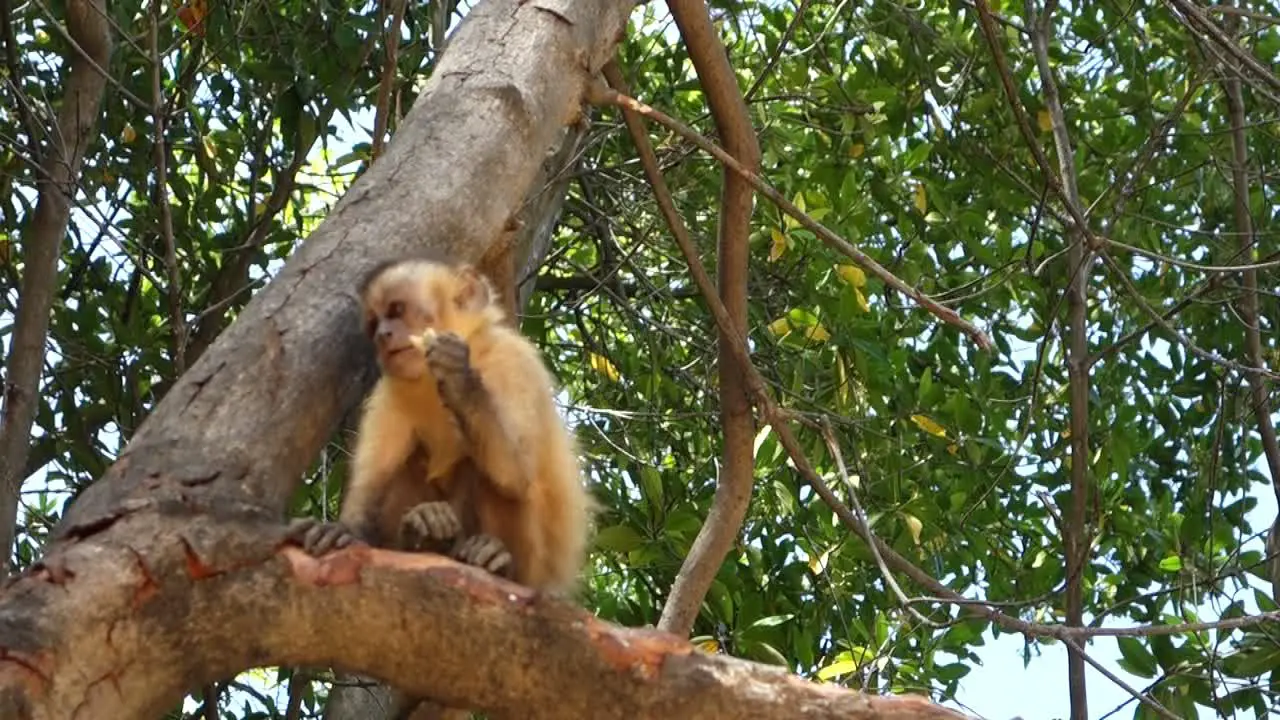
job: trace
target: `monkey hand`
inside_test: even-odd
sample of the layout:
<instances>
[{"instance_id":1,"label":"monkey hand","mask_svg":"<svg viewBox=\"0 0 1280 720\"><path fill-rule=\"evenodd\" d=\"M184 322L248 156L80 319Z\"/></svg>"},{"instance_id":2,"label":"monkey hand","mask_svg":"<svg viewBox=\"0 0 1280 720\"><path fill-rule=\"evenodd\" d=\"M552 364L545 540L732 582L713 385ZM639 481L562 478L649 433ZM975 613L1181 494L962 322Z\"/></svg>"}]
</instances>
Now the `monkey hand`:
<instances>
[{"instance_id":1,"label":"monkey hand","mask_svg":"<svg viewBox=\"0 0 1280 720\"><path fill-rule=\"evenodd\" d=\"M512 557L500 540L490 535L480 533L461 540L453 549L452 554L454 558L469 565L479 567L501 577L510 579L513 569Z\"/></svg>"},{"instance_id":2,"label":"monkey hand","mask_svg":"<svg viewBox=\"0 0 1280 720\"><path fill-rule=\"evenodd\" d=\"M470 360L470 349L465 340L453 333L445 333L437 334L426 348L426 359L430 372L436 380L443 401L455 411L460 410L470 394L479 386L479 379L473 370Z\"/></svg>"},{"instance_id":3,"label":"monkey hand","mask_svg":"<svg viewBox=\"0 0 1280 720\"><path fill-rule=\"evenodd\" d=\"M403 548L409 551L438 551L444 548L443 544L456 538L462 531L460 520L450 503L441 501L423 502L410 509L404 516L401 523L401 543Z\"/></svg>"},{"instance_id":4,"label":"monkey hand","mask_svg":"<svg viewBox=\"0 0 1280 720\"><path fill-rule=\"evenodd\" d=\"M311 518L300 518L292 521L287 531L287 539L297 543L310 555L318 557L332 551L360 542L359 537L347 526L339 522L321 522Z\"/></svg>"}]
</instances>

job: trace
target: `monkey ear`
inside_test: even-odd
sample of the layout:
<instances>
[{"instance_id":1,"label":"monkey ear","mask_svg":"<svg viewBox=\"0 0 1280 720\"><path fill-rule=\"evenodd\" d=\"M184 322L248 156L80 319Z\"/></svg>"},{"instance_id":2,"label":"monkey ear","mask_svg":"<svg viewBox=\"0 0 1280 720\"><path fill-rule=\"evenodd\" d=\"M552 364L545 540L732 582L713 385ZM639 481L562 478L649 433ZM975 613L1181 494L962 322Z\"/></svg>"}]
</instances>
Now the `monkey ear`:
<instances>
[{"instance_id":1,"label":"monkey ear","mask_svg":"<svg viewBox=\"0 0 1280 720\"><path fill-rule=\"evenodd\" d=\"M457 269L458 286L454 299L457 308L464 311L475 312L481 310L492 302L492 290L487 280L471 265L464 265Z\"/></svg>"}]
</instances>

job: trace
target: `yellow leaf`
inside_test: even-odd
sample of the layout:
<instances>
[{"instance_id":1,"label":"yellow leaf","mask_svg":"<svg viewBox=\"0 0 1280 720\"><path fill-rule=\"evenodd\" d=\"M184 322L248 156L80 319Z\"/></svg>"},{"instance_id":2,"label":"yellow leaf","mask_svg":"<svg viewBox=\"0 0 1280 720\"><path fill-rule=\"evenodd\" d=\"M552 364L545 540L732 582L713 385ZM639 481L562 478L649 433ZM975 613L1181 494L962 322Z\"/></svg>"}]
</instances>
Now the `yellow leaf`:
<instances>
[{"instance_id":1,"label":"yellow leaf","mask_svg":"<svg viewBox=\"0 0 1280 720\"><path fill-rule=\"evenodd\" d=\"M771 262L780 258L786 250L788 245L786 237L783 233L776 228L770 229L772 242L768 258Z\"/></svg>"},{"instance_id":2,"label":"yellow leaf","mask_svg":"<svg viewBox=\"0 0 1280 720\"><path fill-rule=\"evenodd\" d=\"M792 199L791 202L801 213L805 213L805 202L802 192L798 191ZM789 229L800 227L799 221L789 215L783 215L784 228Z\"/></svg>"},{"instance_id":3,"label":"yellow leaf","mask_svg":"<svg viewBox=\"0 0 1280 720\"><path fill-rule=\"evenodd\" d=\"M1052 118L1047 109L1040 109L1037 114L1037 123L1041 132L1048 132L1052 130Z\"/></svg>"},{"instance_id":4,"label":"yellow leaf","mask_svg":"<svg viewBox=\"0 0 1280 720\"><path fill-rule=\"evenodd\" d=\"M1071 432L1070 428L1066 428L1062 431L1061 436L1063 440L1068 440L1071 436Z\"/></svg>"},{"instance_id":5,"label":"yellow leaf","mask_svg":"<svg viewBox=\"0 0 1280 720\"><path fill-rule=\"evenodd\" d=\"M596 353L589 353L589 365L596 371L604 375L610 380L615 382L620 378L620 374L614 365L605 357Z\"/></svg>"},{"instance_id":6,"label":"yellow leaf","mask_svg":"<svg viewBox=\"0 0 1280 720\"><path fill-rule=\"evenodd\" d=\"M957 454L958 450L958 445L954 443L950 443L946 448L947 452L953 456Z\"/></svg>"},{"instance_id":7,"label":"yellow leaf","mask_svg":"<svg viewBox=\"0 0 1280 720\"><path fill-rule=\"evenodd\" d=\"M835 677L853 672L858 669L858 662L848 659L834 662L818 670L817 677L823 681L827 681Z\"/></svg>"},{"instance_id":8,"label":"yellow leaf","mask_svg":"<svg viewBox=\"0 0 1280 720\"><path fill-rule=\"evenodd\" d=\"M126 124L121 134L121 141L127 144L131 143L136 139L137 135L136 131L131 124Z\"/></svg>"},{"instance_id":9,"label":"yellow leaf","mask_svg":"<svg viewBox=\"0 0 1280 720\"><path fill-rule=\"evenodd\" d=\"M916 208L922 214L926 212L928 205L926 188L922 182L916 182L914 189L913 199Z\"/></svg>"},{"instance_id":10,"label":"yellow leaf","mask_svg":"<svg viewBox=\"0 0 1280 720\"><path fill-rule=\"evenodd\" d=\"M946 431L943 427L927 416L920 414L913 414L911 419L919 428L928 433L941 438L947 437Z\"/></svg>"},{"instance_id":11,"label":"yellow leaf","mask_svg":"<svg viewBox=\"0 0 1280 720\"><path fill-rule=\"evenodd\" d=\"M843 281L856 288L865 287L866 281L866 276L862 269L855 265L847 264L836 265L836 272Z\"/></svg>"},{"instance_id":12,"label":"yellow leaf","mask_svg":"<svg viewBox=\"0 0 1280 720\"><path fill-rule=\"evenodd\" d=\"M770 332L776 336L781 336L786 334L790 331L791 327L790 323L787 317L783 316L774 321L767 326Z\"/></svg>"},{"instance_id":13,"label":"yellow leaf","mask_svg":"<svg viewBox=\"0 0 1280 720\"><path fill-rule=\"evenodd\" d=\"M808 565L809 569L816 575L821 574L826 568L831 551L832 550L828 549L819 555L810 558Z\"/></svg>"},{"instance_id":14,"label":"yellow leaf","mask_svg":"<svg viewBox=\"0 0 1280 720\"><path fill-rule=\"evenodd\" d=\"M850 146L849 151L849 156L855 159L861 157L865 151L865 145L862 143L855 143Z\"/></svg>"},{"instance_id":15,"label":"yellow leaf","mask_svg":"<svg viewBox=\"0 0 1280 720\"><path fill-rule=\"evenodd\" d=\"M860 289L856 288L854 290L859 307L865 312L869 312L869 304L866 297L863 294Z\"/></svg>"},{"instance_id":16,"label":"yellow leaf","mask_svg":"<svg viewBox=\"0 0 1280 720\"><path fill-rule=\"evenodd\" d=\"M216 156L216 151L217 147L215 142L211 136L206 135L202 137L202 144L205 155L210 159L214 159Z\"/></svg>"},{"instance_id":17,"label":"yellow leaf","mask_svg":"<svg viewBox=\"0 0 1280 720\"><path fill-rule=\"evenodd\" d=\"M820 323L806 327L804 335L808 339L817 342L824 342L831 337L828 331Z\"/></svg>"},{"instance_id":18,"label":"yellow leaf","mask_svg":"<svg viewBox=\"0 0 1280 720\"><path fill-rule=\"evenodd\" d=\"M916 545L919 545L923 526L921 521L916 517L908 513L901 513L903 520L906 523Z\"/></svg>"}]
</instances>

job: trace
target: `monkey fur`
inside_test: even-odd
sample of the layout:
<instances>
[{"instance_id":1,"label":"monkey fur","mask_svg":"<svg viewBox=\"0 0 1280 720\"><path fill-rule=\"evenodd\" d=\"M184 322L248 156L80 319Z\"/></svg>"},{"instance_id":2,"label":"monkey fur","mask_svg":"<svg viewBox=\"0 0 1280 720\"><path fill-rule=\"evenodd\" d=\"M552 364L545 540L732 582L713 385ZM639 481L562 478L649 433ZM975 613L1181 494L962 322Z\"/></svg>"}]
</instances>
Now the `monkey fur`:
<instances>
[{"instance_id":1,"label":"monkey fur","mask_svg":"<svg viewBox=\"0 0 1280 720\"><path fill-rule=\"evenodd\" d=\"M473 268L424 259L407 259L376 267L360 289L366 334L374 343L382 374L364 406L350 476L338 523L299 522L294 532L309 552L318 555L360 539L382 547L443 552L536 589L568 593L575 585L586 554L592 502L581 480L574 441L554 405L554 382L537 349L508 323L490 284Z\"/></svg>"}]
</instances>

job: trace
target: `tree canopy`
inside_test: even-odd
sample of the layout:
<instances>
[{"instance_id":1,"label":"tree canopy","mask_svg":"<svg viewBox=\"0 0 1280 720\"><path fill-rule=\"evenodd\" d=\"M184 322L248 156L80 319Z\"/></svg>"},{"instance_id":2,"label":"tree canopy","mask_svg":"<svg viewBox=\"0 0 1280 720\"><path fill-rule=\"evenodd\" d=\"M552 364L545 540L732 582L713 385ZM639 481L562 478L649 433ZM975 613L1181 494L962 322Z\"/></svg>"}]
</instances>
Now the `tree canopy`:
<instances>
[{"instance_id":1,"label":"tree canopy","mask_svg":"<svg viewBox=\"0 0 1280 720\"><path fill-rule=\"evenodd\" d=\"M697 1L720 43L709 53L676 0L636 6L605 76L616 92L587 92L598 104L568 123L567 150L531 188L529 164L488 165L505 195L528 193L524 231L536 210L549 216L543 240L521 245L513 279L526 290L519 321L563 386L564 413L580 439L588 485L603 507L580 603L605 621L687 632L701 650L780 666L802 677L877 694L918 694L973 712L1033 715L1046 702L1065 718L1103 717L1099 690L1121 681L1125 717L1264 716L1280 704L1274 558L1267 544L1279 498L1280 260L1271 178L1280 159L1279 6L1271 4L989 2ZM186 1L182 3L0 2L0 271L5 400L0 447L13 572L32 570L73 499L104 475L168 392L199 393L185 376L291 256L320 252L305 243L321 222L364 200L346 193L357 177L382 172L364 195L383 194L392 180L450 192L455 177L389 168L402 126L445 54L447 32L484 3ZM167 717L321 718L334 678L325 668L251 670L193 693ZM287 514L333 517L339 505L351 441L349 423L332 435L287 501ZM997 703L964 691L983 673L1019 669L983 649L1009 633L1023 635L1025 664L1060 662L1059 682ZM691 264L731 277L737 226L746 236L745 338L754 372L725 350L738 309L727 292L722 317ZM707 519L725 524L723 563L710 552L705 597L692 597L690 631L663 608L694 563ZM448 217L428 215L441 232L468 238L503 222L480 177ZM312 389L314 404L350 412L371 369L348 337L335 352L367 373ZM458 120L456 137L431 137L440 168L482 147L485 133ZM418 226L396 219L350 230L408 249ZM524 98L500 98L468 122L493 131ZM755 424L743 425L721 407L725 384L755 405ZM753 140L736 136L722 95L735 87ZM57 202L70 203L69 222L44 248L37 241ZM718 510L734 486L751 491L742 522ZM82 31L103 12L114 47L103 52ZM756 185L754 212L733 211L734 186ZM510 136L519 152L541 151L547 133ZM738 172L705 150L708 141L745 160ZM733 78L717 77L707 58L726 51ZM328 426L307 420L297 434L318 437ZM1073 645L1069 664L1039 653ZM41 253L56 253L55 273L40 273ZM101 83L90 106L78 84Z\"/></svg>"}]
</instances>

